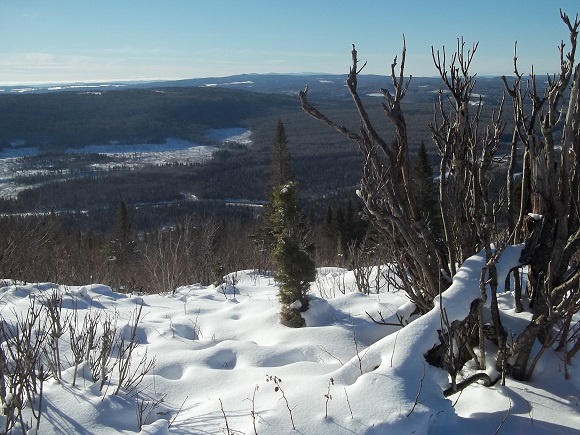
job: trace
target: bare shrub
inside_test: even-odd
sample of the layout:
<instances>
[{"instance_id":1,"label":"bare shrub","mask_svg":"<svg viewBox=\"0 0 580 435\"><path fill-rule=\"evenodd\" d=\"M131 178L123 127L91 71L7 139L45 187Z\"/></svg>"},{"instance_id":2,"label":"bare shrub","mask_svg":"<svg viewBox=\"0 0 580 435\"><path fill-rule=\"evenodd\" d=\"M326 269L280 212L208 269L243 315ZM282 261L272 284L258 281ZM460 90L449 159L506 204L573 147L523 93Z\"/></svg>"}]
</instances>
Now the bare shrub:
<instances>
[{"instance_id":1,"label":"bare shrub","mask_svg":"<svg viewBox=\"0 0 580 435\"><path fill-rule=\"evenodd\" d=\"M132 314L128 325L131 329L127 337L120 331L117 343L117 360L116 365L118 378L116 387L113 394L117 395L123 389L128 392L132 392L142 381L145 375L153 370L155 362L154 357L151 361L147 357L146 351L138 364L136 369L132 371L133 353L139 344L137 337L138 326L141 319L143 304L140 304Z\"/></svg>"},{"instance_id":2,"label":"bare shrub","mask_svg":"<svg viewBox=\"0 0 580 435\"><path fill-rule=\"evenodd\" d=\"M42 401L43 383L53 374L46 371L43 355L46 351L46 343L49 339L47 320L43 313L43 307L37 303L35 298L32 298L25 316L14 311L15 322L11 324L2 319L0 323L0 339L2 343L0 350L0 381L2 385L0 389L0 398L3 408L3 413L6 417L4 433L10 433L16 424L20 424L23 434L32 427L24 419L23 412L28 403L35 421L34 427L39 428L42 411Z\"/></svg>"},{"instance_id":3,"label":"bare shrub","mask_svg":"<svg viewBox=\"0 0 580 435\"><path fill-rule=\"evenodd\" d=\"M441 347L451 346L457 334L479 342L481 355L485 354L481 308L490 293L491 334L498 343L496 365L499 373L505 373L508 362L515 379L530 379L534 364L528 364L536 338L546 348L553 340L553 329L558 326L562 338L570 335L571 322L562 321L579 309L580 265L577 260L580 244L580 158L580 67L575 58L580 22L577 15L574 22L560 10L560 16L569 33L569 44L560 43L558 73L548 76L545 86L532 73L526 83L518 69L516 50L514 54L514 79L503 78L506 91L512 103L513 130L511 148L505 157L497 155L507 123L503 120L505 98L501 98L494 110L487 111L475 92L476 79L470 70L478 47L477 42L469 47L459 38L454 53L431 48L433 63L441 79L441 89L429 130L439 157L439 216L435 219L421 212L411 178L407 126L401 105L412 79L405 76L406 46L404 39L401 55L391 63L390 85L381 89L384 99L381 106L395 133L391 141L379 135L358 91L359 75L367 63L361 65L354 44L351 52L352 60L346 83L359 118L360 130L352 130L325 115L309 102L308 87L298 94L302 107L308 114L356 143L364 159L360 188L357 193L364 205L364 214L378 230L386 245L398 248L391 265L399 280L395 284L406 292L421 315L433 309L435 297L447 289L462 263L477 252L485 253L486 262L481 279L481 299L469 301L470 315L459 325L442 325ZM532 321L508 349L496 297L498 286L496 265L505 245L525 244L518 262L529 265L528 290ZM522 311L521 283L517 277L514 282L517 310ZM503 170L506 188L499 188L494 181ZM368 275L362 273L359 280L363 288L367 287ZM469 346L463 346L465 354L459 360L469 357ZM522 166L522 177L516 177L516 168ZM484 111L489 121L484 125Z\"/></svg>"},{"instance_id":4,"label":"bare shrub","mask_svg":"<svg viewBox=\"0 0 580 435\"><path fill-rule=\"evenodd\" d=\"M145 257L145 265L150 281L151 287L159 292L174 292L177 287L185 282L188 270L188 259L192 242L187 240L188 229L187 225L183 230L177 231L171 230L165 233L159 232L154 239L145 246L144 259Z\"/></svg>"}]
</instances>

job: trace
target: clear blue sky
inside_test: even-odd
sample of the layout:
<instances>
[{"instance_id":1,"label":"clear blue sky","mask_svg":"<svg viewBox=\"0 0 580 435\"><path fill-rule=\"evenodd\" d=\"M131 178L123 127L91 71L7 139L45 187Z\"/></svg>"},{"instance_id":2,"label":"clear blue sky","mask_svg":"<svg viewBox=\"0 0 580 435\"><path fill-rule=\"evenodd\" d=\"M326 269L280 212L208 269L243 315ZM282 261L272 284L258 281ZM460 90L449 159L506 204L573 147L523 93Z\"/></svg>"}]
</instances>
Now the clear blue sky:
<instances>
[{"instance_id":1,"label":"clear blue sky","mask_svg":"<svg viewBox=\"0 0 580 435\"><path fill-rule=\"evenodd\" d=\"M388 74L393 57L400 53L403 33L407 42L407 73L416 76L436 76L429 47L453 49L461 35L469 46L478 40L480 45L471 71L483 75L512 74L514 40L518 40L520 71L528 73L532 64L539 73L558 71L558 43L568 38L568 33L559 16L559 6L573 18L580 9L579 0L485 0L481 1L381 0L246 0L95 0L0 0L0 84L151 79L172 79L231 75L245 73L284 73L313 72L346 73L349 67L351 43L356 44L360 59L369 61L365 73Z\"/></svg>"}]
</instances>

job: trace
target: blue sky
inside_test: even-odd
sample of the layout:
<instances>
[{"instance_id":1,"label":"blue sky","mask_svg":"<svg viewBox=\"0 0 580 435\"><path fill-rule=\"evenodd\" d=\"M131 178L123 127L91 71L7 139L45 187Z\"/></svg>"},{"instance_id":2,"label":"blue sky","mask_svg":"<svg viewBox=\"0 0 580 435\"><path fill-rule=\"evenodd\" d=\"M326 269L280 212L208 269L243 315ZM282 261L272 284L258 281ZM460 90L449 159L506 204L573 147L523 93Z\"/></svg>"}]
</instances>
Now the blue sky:
<instances>
[{"instance_id":1,"label":"blue sky","mask_svg":"<svg viewBox=\"0 0 580 435\"><path fill-rule=\"evenodd\" d=\"M416 76L436 76L431 57L431 47L453 49L461 35L469 46L479 40L479 46L472 70L480 75L511 74L513 69L513 46L517 39L520 71L529 73L532 63L538 73L558 71L558 43L568 38L567 30L559 18L559 6L573 18L580 9L579 0L487 0L483 1L373 0L346 1L292 0L157 0L50 0L0 0L0 84L11 84L153 79L171 79L219 76L247 73L348 72L351 44L356 44L360 59L368 62L365 73L386 74L395 55L400 53L403 33L407 42L407 73Z\"/></svg>"}]
</instances>

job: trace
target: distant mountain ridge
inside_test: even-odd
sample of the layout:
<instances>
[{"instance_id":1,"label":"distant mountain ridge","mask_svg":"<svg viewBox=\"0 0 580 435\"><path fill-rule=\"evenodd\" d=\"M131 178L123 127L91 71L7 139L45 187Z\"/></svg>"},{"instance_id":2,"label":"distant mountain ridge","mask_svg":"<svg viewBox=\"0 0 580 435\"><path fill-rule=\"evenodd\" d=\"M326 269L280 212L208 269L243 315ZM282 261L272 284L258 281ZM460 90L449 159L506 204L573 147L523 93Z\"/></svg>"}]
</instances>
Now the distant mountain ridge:
<instances>
[{"instance_id":1,"label":"distant mountain ridge","mask_svg":"<svg viewBox=\"0 0 580 435\"><path fill-rule=\"evenodd\" d=\"M48 93L68 91L81 92L97 92L113 90L188 87L217 87L235 89L261 93L296 95L308 85L310 94L314 98L337 99L346 99L350 98L345 82L346 74L307 73L299 74L275 74L244 74L222 77L194 78L190 79L135 82L109 82L8 86L0 87L0 94L11 94ZM442 85L440 78L434 77L413 77L405 102L432 102ZM392 89L392 85L390 77L378 75L361 75L358 83L360 95L379 96L381 88ZM494 102L498 100L503 90L503 84L500 77L479 77L475 92L482 96L485 101Z\"/></svg>"}]
</instances>

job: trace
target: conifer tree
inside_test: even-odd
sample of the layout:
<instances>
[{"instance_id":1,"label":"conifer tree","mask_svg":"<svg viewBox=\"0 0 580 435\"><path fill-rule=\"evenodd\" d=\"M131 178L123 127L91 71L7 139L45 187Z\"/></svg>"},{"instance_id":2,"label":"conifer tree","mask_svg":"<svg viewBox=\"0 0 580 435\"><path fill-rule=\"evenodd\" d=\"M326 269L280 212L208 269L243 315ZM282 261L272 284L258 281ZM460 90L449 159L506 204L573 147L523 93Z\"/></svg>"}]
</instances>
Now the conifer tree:
<instances>
[{"instance_id":1,"label":"conifer tree","mask_svg":"<svg viewBox=\"0 0 580 435\"><path fill-rule=\"evenodd\" d=\"M112 237L109 243L108 256L109 254L109 267L110 279L116 289L120 291L129 291L134 288L137 282L137 273L131 262L137 259L138 250L137 241L132 222L127 209L125 202L121 201L118 205L115 225Z\"/></svg>"},{"instance_id":2,"label":"conifer tree","mask_svg":"<svg viewBox=\"0 0 580 435\"><path fill-rule=\"evenodd\" d=\"M272 203L271 225L276 242L273 258L276 267L275 278L279 286L278 298L282 305L280 315L282 323L294 327L300 327L305 326L305 321L300 313L308 308L308 293L311 282L315 280L316 274L315 264L304 247L302 223L302 218L298 200L298 184L292 181L273 188Z\"/></svg>"},{"instance_id":3,"label":"conifer tree","mask_svg":"<svg viewBox=\"0 0 580 435\"><path fill-rule=\"evenodd\" d=\"M274 212L272 207L273 201L273 193L276 187L282 184L287 183L293 179L291 167L291 156L287 146L288 144L285 127L281 119L277 119L276 132L272 140L271 158L268 176L268 192L266 193L269 203L265 205L264 210L261 216L261 222L257 231L250 236L257 245L270 252L275 248L276 241L271 224L272 216Z\"/></svg>"},{"instance_id":4,"label":"conifer tree","mask_svg":"<svg viewBox=\"0 0 580 435\"><path fill-rule=\"evenodd\" d=\"M347 248L347 241L345 237L345 228L346 222L343 211L342 207L339 207L336 213L335 220L337 244L337 256L342 257L346 254Z\"/></svg>"},{"instance_id":5,"label":"conifer tree","mask_svg":"<svg viewBox=\"0 0 580 435\"><path fill-rule=\"evenodd\" d=\"M315 265L305 245L305 234L298 196L298 184L293 180L291 168L291 156L288 149L286 132L283 122L279 119L276 128L276 132L272 142L272 148L269 183L270 191L268 195L270 200L263 215L264 223L261 229L253 237L254 241L272 249L272 258L276 270L275 278L279 286L278 298L282 305L280 315L282 323L294 327L304 326L305 322L300 313L308 308L308 299L307 294L311 283L316 278L316 272Z\"/></svg>"},{"instance_id":6,"label":"conifer tree","mask_svg":"<svg viewBox=\"0 0 580 435\"><path fill-rule=\"evenodd\" d=\"M137 252L136 242L133 227L125 202L121 201L118 206L114 234L110 246L111 259L119 263L124 263L131 259Z\"/></svg>"},{"instance_id":7,"label":"conifer tree","mask_svg":"<svg viewBox=\"0 0 580 435\"><path fill-rule=\"evenodd\" d=\"M288 143L284 124L282 120L278 119L276 127L276 132L272 142L270 171L269 188L270 192L277 186L288 182L292 180L291 157L288 147Z\"/></svg>"},{"instance_id":8,"label":"conifer tree","mask_svg":"<svg viewBox=\"0 0 580 435\"><path fill-rule=\"evenodd\" d=\"M366 223L360 218L355 210L353 202L350 199L347 204L346 212L345 229L346 235L347 245L351 245L353 244L357 246L362 242L366 234Z\"/></svg>"},{"instance_id":9,"label":"conifer tree","mask_svg":"<svg viewBox=\"0 0 580 435\"><path fill-rule=\"evenodd\" d=\"M328 239L334 243L335 241L335 232L336 234L334 219L333 211L331 206L329 205L326 211L322 228L322 233L324 237Z\"/></svg>"},{"instance_id":10,"label":"conifer tree","mask_svg":"<svg viewBox=\"0 0 580 435\"><path fill-rule=\"evenodd\" d=\"M442 226L439 207L439 198L437 188L433 180L434 172L427 153L425 143L421 142L417 155L413 163L412 170L412 179L417 207L422 218L428 226L438 237L442 235Z\"/></svg>"}]
</instances>

